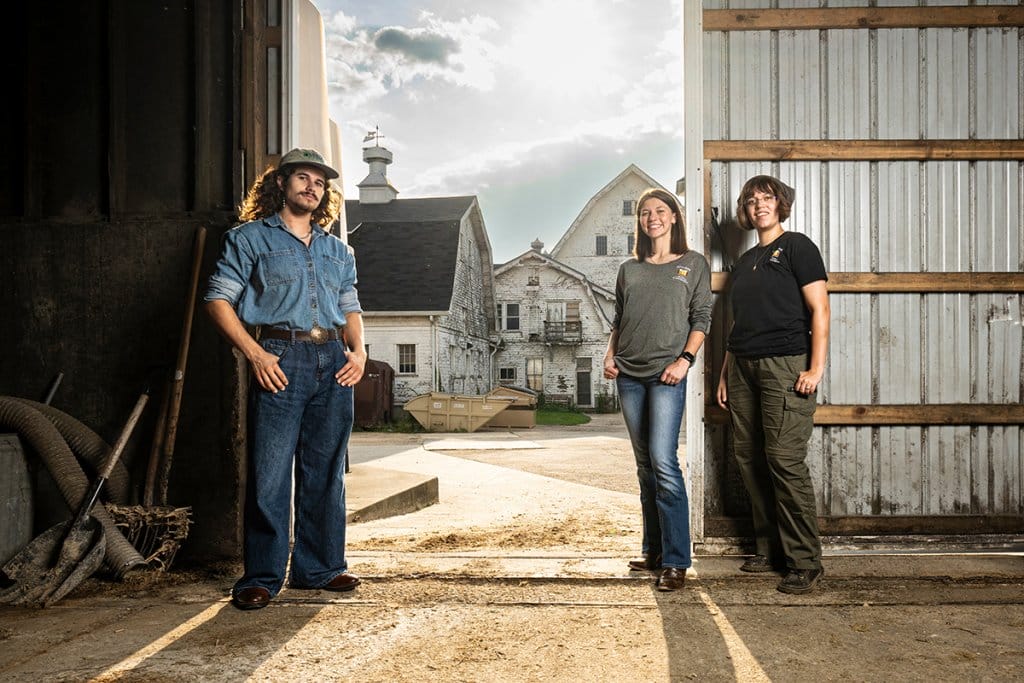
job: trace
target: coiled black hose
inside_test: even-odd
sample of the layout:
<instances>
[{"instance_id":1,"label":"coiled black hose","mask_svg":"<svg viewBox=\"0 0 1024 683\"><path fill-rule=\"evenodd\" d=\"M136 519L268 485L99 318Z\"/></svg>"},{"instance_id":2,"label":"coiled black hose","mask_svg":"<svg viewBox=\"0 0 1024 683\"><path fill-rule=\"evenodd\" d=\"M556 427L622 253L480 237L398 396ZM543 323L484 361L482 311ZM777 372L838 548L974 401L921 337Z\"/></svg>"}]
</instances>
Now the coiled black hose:
<instances>
[{"instance_id":1,"label":"coiled black hose","mask_svg":"<svg viewBox=\"0 0 1024 683\"><path fill-rule=\"evenodd\" d=\"M0 427L12 429L17 432L29 443L47 467L57 484L65 500L73 510L79 509L90 486L86 476L67 443L53 423L38 410L19 399L8 397L0 397ZM105 565L120 578L134 567L145 565L145 560L117 528L102 504L98 502L91 513L103 526L107 542Z\"/></svg>"},{"instance_id":2,"label":"coiled black hose","mask_svg":"<svg viewBox=\"0 0 1024 683\"><path fill-rule=\"evenodd\" d=\"M50 405L22 398L14 399L41 412L57 429L69 446L74 454L91 465L94 472L100 472L112 448L98 434L77 419ZM107 481L101 498L123 505L131 504L130 476L123 462L119 460Z\"/></svg>"}]
</instances>

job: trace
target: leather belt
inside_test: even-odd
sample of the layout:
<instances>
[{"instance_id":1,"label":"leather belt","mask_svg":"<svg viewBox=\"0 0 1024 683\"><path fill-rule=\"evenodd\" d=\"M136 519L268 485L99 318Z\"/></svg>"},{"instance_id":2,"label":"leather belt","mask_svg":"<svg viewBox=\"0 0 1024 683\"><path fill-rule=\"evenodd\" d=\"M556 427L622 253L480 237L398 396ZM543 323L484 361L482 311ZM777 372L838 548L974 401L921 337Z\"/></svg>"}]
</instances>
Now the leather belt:
<instances>
[{"instance_id":1,"label":"leather belt","mask_svg":"<svg viewBox=\"0 0 1024 683\"><path fill-rule=\"evenodd\" d=\"M310 342L317 344L321 344L331 341L338 341L343 340L343 327L333 328L324 328L316 326L310 331L304 331L275 328L260 328L259 338L275 339L291 341Z\"/></svg>"}]
</instances>

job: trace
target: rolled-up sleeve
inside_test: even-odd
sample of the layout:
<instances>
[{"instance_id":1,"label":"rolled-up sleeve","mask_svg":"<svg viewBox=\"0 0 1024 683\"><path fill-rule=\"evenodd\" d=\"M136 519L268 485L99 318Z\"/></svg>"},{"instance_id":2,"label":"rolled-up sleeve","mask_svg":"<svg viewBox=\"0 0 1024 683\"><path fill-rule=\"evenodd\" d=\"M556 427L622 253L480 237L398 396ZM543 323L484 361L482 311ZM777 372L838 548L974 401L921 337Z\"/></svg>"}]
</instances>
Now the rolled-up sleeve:
<instances>
[{"instance_id":1,"label":"rolled-up sleeve","mask_svg":"<svg viewBox=\"0 0 1024 683\"><path fill-rule=\"evenodd\" d=\"M226 300L234 307L238 302L249 280L255 261L252 249L239 230L234 229L226 233L223 253L208 281L203 300L207 302L214 300Z\"/></svg>"},{"instance_id":2,"label":"rolled-up sleeve","mask_svg":"<svg viewBox=\"0 0 1024 683\"><path fill-rule=\"evenodd\" d=\"M350 246L346 263L347 265L341 287L338 302L339 309L344 316L350 313L363 313L358 295L358 291L355 286L358 281L355 258Z\"/></svg>"},{"instance_id":3,"label":"rolled-up sleeve","mask_svg":"<svg viewBox=\"0 0 1024 683\"><path fill-rule=\"evenodd\" d=\"M714 299L710 288L710 268L703 256L700 261L699 272L694 288L693 296L691 297L689 319L691 331L698 331L706 334L710 331Z\"/></svg>"}]
</instances>

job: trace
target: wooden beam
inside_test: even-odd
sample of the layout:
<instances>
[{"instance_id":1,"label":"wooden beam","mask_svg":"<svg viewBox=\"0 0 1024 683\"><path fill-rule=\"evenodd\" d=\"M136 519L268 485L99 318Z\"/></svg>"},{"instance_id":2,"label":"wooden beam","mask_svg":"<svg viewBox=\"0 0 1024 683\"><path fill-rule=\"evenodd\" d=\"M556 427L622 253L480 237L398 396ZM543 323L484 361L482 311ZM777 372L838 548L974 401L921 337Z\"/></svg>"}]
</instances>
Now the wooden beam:
<instances>
[{"instance_id":1,"label":"wooden beam","mask_svg":"<svg viewBox=\"0 0 1024 683\"><path fill-rule=\"evenodd\" d=\"M130 106L131 94L128 88L127 70L123 66L133 60L126 45L128 32L132 30L127 18L124 3L114 3L109 6L109 46L108 64L109 114L107 166L109 186L107 200L110 220L116 221L126 212L127 200L127 123L131 113Z\"/></svg>"},{"instance_id":2,"label":"wooden beam","mask_svg":"<svg viewBox=\"0 0 1024 683\"><path fill-rule=\"evenodd\" d=\"M1024 515L910 515L818 516L819 533L826 536L844 536L946 535L1021 534L1024 527ZM705 538L748 538L754 535L750 519L715 515L705 517Z\"/></svg>"},{"instance_id":3,"label":"wooden beam","mask_svg":"<svg viewBox=\"0 0 1024 683\"><path fill-rule=\"evenodd\" d=\"M1016 404L931 404L843 405L818 405L814 418L815 425L856 426L876 426L899 425L917 426L940 425L1024 425L1024 405ZM712 402L705 405L705 422L712 424L728 424L729 414Z\"/></svg>"},{"instance_id":4,"label":"wooden beam","mask_svg":"<svg viewBox=\"0 0 1024 683\"><path fill-rule=\"evenodd\" d=\"M1024 293L1024 273L995 272L889 273L864 273L842 272L829 274L829 291L845 293L1008 293Z\"/></svg>"},{"instance_id":5,"label":"wooden beam","mask_svg":"<svg viewBox=\"0 0 1024 683\"><path fill-rule=\"evenodd\" d=\"M834 272L829 274L828 290L832 293L1010 293L1024 294L1024 274L1015 272L896 272L880 273L858 272ZM711 278L712 292L722 292L727 285L729 272L713 272Z\"/></svg>"},{"instance_id":6,"label":"wooden beam","mask_svg":"<svg viewBox=\"0 0 1024 683\"><path fill-rule=\"evenodd\" d=\"M844 139L840 140L706 140L704 144L704 156L713 161L948 161L952 160L971 161L1003 161L1024 160L1024 140L1012 139L986 139L982 140L950 139L915 140L911 139L888 139L882 140Z\"/></svg>"},{"instance_id":7,"label":"wooden beam","mask_svg":"<svg viewBox=\"0 0 1024 683\"><path fill-rule=\"evenodd\" d=\"M708 31L801 30L859 29L912 29L935 28L1002 27L1024 26L1024 8L1017 6L976 6L972 7L930 6L926 7L884 7L773 9L729 9L705 10L702 16L703 30Z\"/></svg>"},{"instance_id":8,"label":"wooden beam","mask_svg":"<svg viewBox=\"0 0 1024 683\"><path fill-rule=\"evenodd\" d=\"M728 283L729 272L715 271L711 273L711 286L712 292L719 293L724 291Z\"/></svg>"}]
</instances>

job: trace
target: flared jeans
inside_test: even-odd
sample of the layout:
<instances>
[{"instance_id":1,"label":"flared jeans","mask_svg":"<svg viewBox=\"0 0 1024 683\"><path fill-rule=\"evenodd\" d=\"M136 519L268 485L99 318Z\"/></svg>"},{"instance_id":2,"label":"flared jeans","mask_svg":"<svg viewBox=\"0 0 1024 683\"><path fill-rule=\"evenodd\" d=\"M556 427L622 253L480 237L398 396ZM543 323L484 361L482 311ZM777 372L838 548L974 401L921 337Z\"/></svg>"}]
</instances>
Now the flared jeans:
<instances>
[{"instance_id":1,"label":"flared jeans","mask_svg":"<svg viewBox=\"0 0 1024 683\"><path fill-rule=\"evenodd\" d=\"M265 588L274 596L281 590L290 557L290 586L317 589L348 569L345 557L345 458L353 420L353 388L339 386L333 375L346 363L345 345L340 340L322 344L265 339L260 342L264 349L279 356L279 364L289 380L285 390L273 393L254 385L250 400L244 544L245 573L233 590L256 586ZM289 554L289 538L294 470L294 545Z\"/></svg>"}]
</instances>

